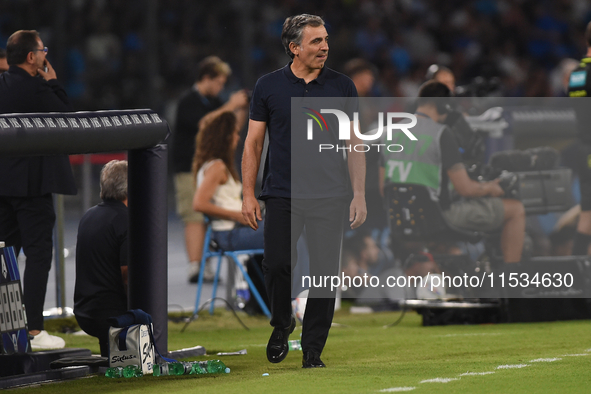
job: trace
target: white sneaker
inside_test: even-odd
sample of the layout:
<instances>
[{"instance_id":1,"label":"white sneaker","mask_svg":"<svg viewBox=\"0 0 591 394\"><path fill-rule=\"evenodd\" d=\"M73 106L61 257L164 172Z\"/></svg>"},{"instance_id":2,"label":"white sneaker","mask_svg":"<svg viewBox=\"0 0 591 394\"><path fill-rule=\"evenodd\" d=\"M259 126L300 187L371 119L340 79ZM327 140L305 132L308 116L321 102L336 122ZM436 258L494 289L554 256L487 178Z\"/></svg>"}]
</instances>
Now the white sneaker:
<instances>
[{"instance_id":1,"label":"white sneaker","mask_svg":"<svg viewBox=\"0 0 591 394\"><path fill-rule=\"evenodd\" d=\"M30 341L32 349L60 349L65 347L65 341L61 338L57 336L49 335L46 330L42 330L39 334L35 335Z\"/></svg>"}]
</instances>

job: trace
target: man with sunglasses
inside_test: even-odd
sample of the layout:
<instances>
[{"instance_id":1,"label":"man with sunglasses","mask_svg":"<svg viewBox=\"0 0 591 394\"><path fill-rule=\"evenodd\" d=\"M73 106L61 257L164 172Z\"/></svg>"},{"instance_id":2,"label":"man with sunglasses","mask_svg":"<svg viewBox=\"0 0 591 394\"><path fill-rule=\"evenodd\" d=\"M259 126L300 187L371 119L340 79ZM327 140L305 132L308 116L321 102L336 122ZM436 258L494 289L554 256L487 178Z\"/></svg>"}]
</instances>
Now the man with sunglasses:
<instances>
[{"instance_id":1,"label":"man with sunglasses","mask_svg":"<svg viewBox=\"0 0 591 394\"><path fill-rule=\"evenodd\" d=\"M17 253L22 249L26 257L23 300L26 308L29 333L32 337L31 344L33 349L63 348L65 344L64 340L56 336L49 335L43 328L43 311L48 277L52 259L52 232L55 220L52 193L74 195L77 191L67 154L50 156L0 157L0 240L5 242L7 246L14 246ZM46 58L48 52L37 32L33 30L20 30L11 35L7 42L7 61L10 69L0 75L0 114L58 112L68 112L72 110L65 91L57 80L56 72Z\"/></svg>"}]
</instances>

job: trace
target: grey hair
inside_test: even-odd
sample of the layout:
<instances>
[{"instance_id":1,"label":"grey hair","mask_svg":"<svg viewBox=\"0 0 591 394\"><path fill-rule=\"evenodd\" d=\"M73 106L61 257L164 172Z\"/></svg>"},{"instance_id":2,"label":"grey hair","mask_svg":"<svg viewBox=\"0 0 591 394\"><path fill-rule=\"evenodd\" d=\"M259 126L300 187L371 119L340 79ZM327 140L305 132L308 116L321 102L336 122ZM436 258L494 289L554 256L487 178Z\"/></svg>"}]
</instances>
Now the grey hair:
<instances>
[{"instance_id":1,"label":"grey hair","mask_svg":"<svg viewBox=\"0 0 591 394\"><path fill-rule=\"evenodd\" d=\"M100 176L100 198L104 200L108 199L120 201L126 200L128 195L128 162L126 161L112 160L105 165L101 171Z\"/></svg>"},{"instance_id":2,"label":"grey hair","mask_svg":"<svg viewBox=\"0 0 591 394\"><path fill-rule=\"evenodd\" d=\"M281 38L284 47L287 54L293 59L294 55L289 48L289 44L293 42L297 45L301 45L302 39L303 31L306 26L317 27L326 25L325 24L324 20L319 16L307 14L303 14L299 15L293 16L287 18L284 23Z\"/></svg>"}]
</instances>

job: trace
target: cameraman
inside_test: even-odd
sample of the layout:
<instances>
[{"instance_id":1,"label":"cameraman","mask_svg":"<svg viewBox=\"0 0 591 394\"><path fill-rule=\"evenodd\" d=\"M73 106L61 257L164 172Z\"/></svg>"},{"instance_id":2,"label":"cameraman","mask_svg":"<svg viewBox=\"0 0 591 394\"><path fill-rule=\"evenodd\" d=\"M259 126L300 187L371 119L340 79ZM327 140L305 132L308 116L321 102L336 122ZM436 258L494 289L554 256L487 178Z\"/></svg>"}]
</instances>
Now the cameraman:
<instances>
[{"instance_id":1,"label":"cameraman","mask_svg":"<svg viewBox=\"0 0 591 394\"><path fill-rule=\"evenodd\" d=\"M412 131L423 137L422 141L427 141L420 149L406 149L398 153L385 152L385 171L386 181L421 184L429 187L433 199L439 202L447 222L459 228L476 231L492 232L501 229L501 248L505 263L518 263L521 258L525 228L525 211L521 202L513 199L499 199L505 193L499 185L499 179L488 182L477 182L470 179L461 158L458 145L448 127L442 124L447 117L447 110L442 98L449 98L451 94L450 89L442 83L433 80L425 83L420 89L416 114L417 124ZM450 180L457 194L464 198L452 204L449 191ZM401 144L409 146L410 140L405 144Z\"/></svg>"}]
</instances>

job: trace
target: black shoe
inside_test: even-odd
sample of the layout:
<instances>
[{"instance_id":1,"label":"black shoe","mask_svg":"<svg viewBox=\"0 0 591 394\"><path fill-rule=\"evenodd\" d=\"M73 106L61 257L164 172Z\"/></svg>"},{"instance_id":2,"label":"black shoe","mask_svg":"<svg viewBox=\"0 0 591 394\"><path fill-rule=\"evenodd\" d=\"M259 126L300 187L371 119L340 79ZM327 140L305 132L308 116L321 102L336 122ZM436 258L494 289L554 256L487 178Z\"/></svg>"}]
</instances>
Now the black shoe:
<instances>
[{"instance_id":1,"label":"black shoe","mask_svg":"<svg viewBox=\"0 0 591 394\"><path fill-rule=\"evenodd\" d=\"M320 354L313 351L305 351L303 354L302 368L323 368L327 366L324 364L320 358Z\"/></svg>"},{"instance_id":2,"label":"black shoe","mask_svg":"<svg viewBox=\"0 0 591 394\"><path fill-rule=\"evenodd\" d=\"M268 360L272 363L278 363L284 360L288 353L288 341L289 335L294 331L296 324L295 319L292 315L291 323L289 327L285 328L274 328L274 329L268 343L266 352Z\"/></svg>"},{"instance_id":3,"label":"black shoe","mask_svg":"<svg viewBox=\"0 0 591 394\"><path fill-rule=\"evenodd\" d=\"M198 273L194 275L188 277L188 281L190 284L194 284L198 283L198 279L199 275Z\"/></svg>"}]
</instances>

